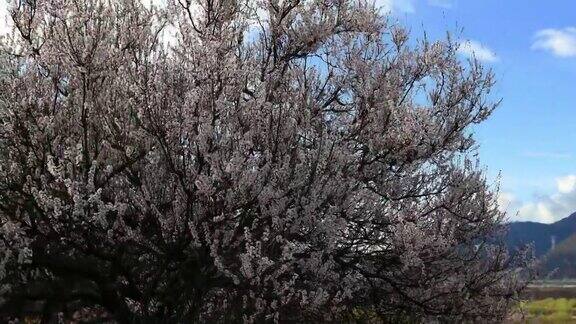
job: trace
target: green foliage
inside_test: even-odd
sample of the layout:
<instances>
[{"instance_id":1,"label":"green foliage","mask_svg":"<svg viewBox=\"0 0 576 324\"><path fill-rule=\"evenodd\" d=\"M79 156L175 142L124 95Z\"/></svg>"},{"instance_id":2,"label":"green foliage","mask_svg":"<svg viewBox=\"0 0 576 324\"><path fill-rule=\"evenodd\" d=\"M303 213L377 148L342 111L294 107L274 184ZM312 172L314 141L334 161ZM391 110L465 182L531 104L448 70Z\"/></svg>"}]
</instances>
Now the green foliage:
<instances>
[{"instance_id":1,"label":"green foliage","mask_svg":"<svg viewBox=\"0 0 576 324\"><path fill-rule=\"evenodd\" d=\"M576 299L572 299L560 298L556 299L552 298L545 298L547 299L532 301L526 301L521 303L520 306L522 312L527 318L536 320L540 323L559 323L576 322Z\"/></svg>"}]
</instances>

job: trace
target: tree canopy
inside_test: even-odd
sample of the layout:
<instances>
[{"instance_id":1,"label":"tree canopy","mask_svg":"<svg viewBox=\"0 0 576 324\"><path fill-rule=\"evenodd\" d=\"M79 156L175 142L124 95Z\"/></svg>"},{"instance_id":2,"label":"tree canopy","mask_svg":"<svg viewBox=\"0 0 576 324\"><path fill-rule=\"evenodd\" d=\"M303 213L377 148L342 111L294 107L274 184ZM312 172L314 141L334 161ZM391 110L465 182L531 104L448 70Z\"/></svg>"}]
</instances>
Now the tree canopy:
<instances>
[{"instance_id":1,"label":"tree canopy","mask_svg":"<svg viewBox=\"0 0 576 324\"><path fill-rule=\"evenodd\" d=\"M15 32L4 40L0 84L0 314L6 318L19 317L33 304L47 321L89 310L101 312L119 322L233 322L342 321L359 312L388 318L405 314L418 319L501 320L525 283L526 254L509 254L499 238L504 215L497 208L495 188L489 185L475 156L475 143L470 127L485 120L498 104L490 97L494 75L475 60L463 61L456 56L457 46L449 39L438 41L409 39L407 31L389 20L368 2L347 0L172 0L164 7L147 6L136 0L13 1L10 10Z\"/></svg>"}]
</instances>

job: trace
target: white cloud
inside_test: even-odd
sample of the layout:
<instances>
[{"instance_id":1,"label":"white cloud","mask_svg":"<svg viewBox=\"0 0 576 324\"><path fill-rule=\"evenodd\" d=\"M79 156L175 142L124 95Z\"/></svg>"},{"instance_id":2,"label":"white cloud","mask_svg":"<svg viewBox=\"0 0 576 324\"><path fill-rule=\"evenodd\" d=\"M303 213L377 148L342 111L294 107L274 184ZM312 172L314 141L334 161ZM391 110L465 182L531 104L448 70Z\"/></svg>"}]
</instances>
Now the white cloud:
<instances>
[{"instance_id":1,"label":"white cloud","mask_svg":"<svg viewBox=\"0 0 576 324\"><path fill-rule=\"evenodd\" d=\"M415 12L415 7L414 0L375 0L375 6L384 12L398 12L411 13Z\"/></svg>"},{"instance_id":2,"label":"white cloud","mask_svg":"<svg viewBox=\"0 0 576 324\"><path fill-rule=\"evenodd\" d=\"M480 61L487 62L497 62L499 59L493 51L489 48L477 41L471 40L461 41L459 45L458 52L462 55L468 57L474 57Z\"/></svg>"},{"instance_id":3,"label":"white cloud","mask_svg":"<svg viewBox=\"0 0 576 324\"><path fill-rule=\"evenodd\" d=\"M571 159L573 158L572 154L560 152L556 152L534 151L528 151L522 153L523 158L524 157L533 158L550 159L559 160Z\"/></svg>"},{"instance_id":4,"label":"white cloud","mask_svg":"<svg viewBox=\"0 0 576 324\"><path fill-rule=\"evenodd\" d=\"M576 56L576 27L568 27L561 29L546 29L538 31L535 36L536 39L531 48L537 50L542 50L550 52L556 56L563 57L572 57Z\"/></svg>"},{"instance_id":5,"label":"white cloud","mask_svg":"<svg viewBox=\"0 0 576 324\"><path fill-rule=\"evenodd\" d=\"M454 1L452 0L428 0L428 4L432 6L438 7L446 9L450 9L453 7L454 3Z\"/></svg>"},{"instance_id":6,"label":"white cloud","mask_svg":"<svg viewBox=\"0 0 576 324\"><path fill-rule=\"evenodd\" d=\"M558 191L563 194L566 194L572 192L576 187L576 175L570 175L563 177L556 179Z\"/></svg>"},{"instance_id":7,"label":"white cloud","mask_svg":"<svg viewBox=\"0 0 576 324\"><path fill-rule=\"evenodd\" d=\"M506 211L516 200L516 198L512 193L504 192L500 192L497 198L497 202L499 207L502 211Z\"/></svg>"},{"instance_id":8,"label":"white cloud","mask_svg":"<svg viewBox=\"0 0 576 324\"><path fill-rule=\"evenodd\" d=\"M561 218L567 216L562 214L562 217L556 217L551 209L549 204L545 202L532 202L523 205L519 208L517 212L517 216L518 220L525 221L531 221L543 223L552 223Z\"/></svg>"},{"instance_id":9,"label":"white cloud","mask_svg":"<svg viewBox=\"0 0 576 324\"><path fill-rule=\"evenodd\" d=\"M510 220L515 221L533 221L545 223L552 223L570 215L576 211L576 175L568 175L556 179L556 192L549 195L540 195L536 196L530 201L521 201L509 193L501 193L498 198L498 203L501 209L507 211Z\"/></svg>"}]
</instances>

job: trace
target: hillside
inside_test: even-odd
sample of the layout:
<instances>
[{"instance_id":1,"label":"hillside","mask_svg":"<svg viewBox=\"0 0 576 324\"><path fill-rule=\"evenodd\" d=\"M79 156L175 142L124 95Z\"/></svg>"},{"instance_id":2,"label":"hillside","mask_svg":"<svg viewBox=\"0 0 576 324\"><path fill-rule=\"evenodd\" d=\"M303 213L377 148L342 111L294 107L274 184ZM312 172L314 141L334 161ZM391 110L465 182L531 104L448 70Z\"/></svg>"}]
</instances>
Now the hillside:
<instances>
[{"instance_id":1,"label":"hillside","mask_svg":"<svg viewBox=\"0 0 576 324\"><path fill-rule=\"evenodd\" d=\"M570 278L576 278L576 233L575 233L558 244L542 258L542 266L541 271L542 276L553 279Z\"/></svg>"},{"instance_id":2,"label":"hillside","mask_svg":"<svg viewBox=\"0 0 576 324\"><path fill-rule=\"evenodd\" d=\"M576 212L557 222L550 224L546 224L534 222L514 222L508 224L508 233L506 237L506 243L511 251L527 244L532 244L535 255L540 261L539 272L541 278L552 279L576 278Z\"/></svg>"},{"instance_id":3,"label":"hillside","mask_svg":"<svg viewBox=\"0 0 576 324\"><path fill-rule=\"evenodd\" d=\"M553 244L558 244L576 233L576 212L557 222L551 224L547 224L532 222L515 222L508 224L509 231L506 238L506 242L509 248L513 249L528 244L533 244L536 257L541 257L548 253L551 249Z\"/></svg>"}]
</instances>

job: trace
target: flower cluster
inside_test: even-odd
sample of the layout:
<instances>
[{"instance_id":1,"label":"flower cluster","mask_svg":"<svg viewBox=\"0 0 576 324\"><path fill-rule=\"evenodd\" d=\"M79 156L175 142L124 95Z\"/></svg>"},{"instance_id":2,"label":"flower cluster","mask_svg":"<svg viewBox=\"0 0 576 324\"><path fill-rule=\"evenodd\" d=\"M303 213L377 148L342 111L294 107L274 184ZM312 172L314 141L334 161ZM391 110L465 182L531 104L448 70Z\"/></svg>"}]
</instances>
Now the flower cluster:
<instances>
[{"instance_id":1,"label":"flower cluster","mask_svg":"<svg viewBox=\"0 0 576 324\"><path fill-rule=\"evenodd\" d=\"M523 253L510 255L499 241L503 215L497 210L495 194L474 159L474 140L469 127L486 119L496 106L488 97L494 77L475 61L465 65L456 58L457 43L421 41L409 46L406 30L390 24L371 5L351 0L284 0L256 1L216 0L172 0L164 7L146 6L137 0L13 1L10 12L15 31L2 43L0 95L0 316L21 317L28 304L41 300L47 321L95 308L121 322L183 322L340 321L361 311L386 317L407 314L420 318L491 320L502 318L525 283L527 259Z\"/></svg>"}]
</instances>

